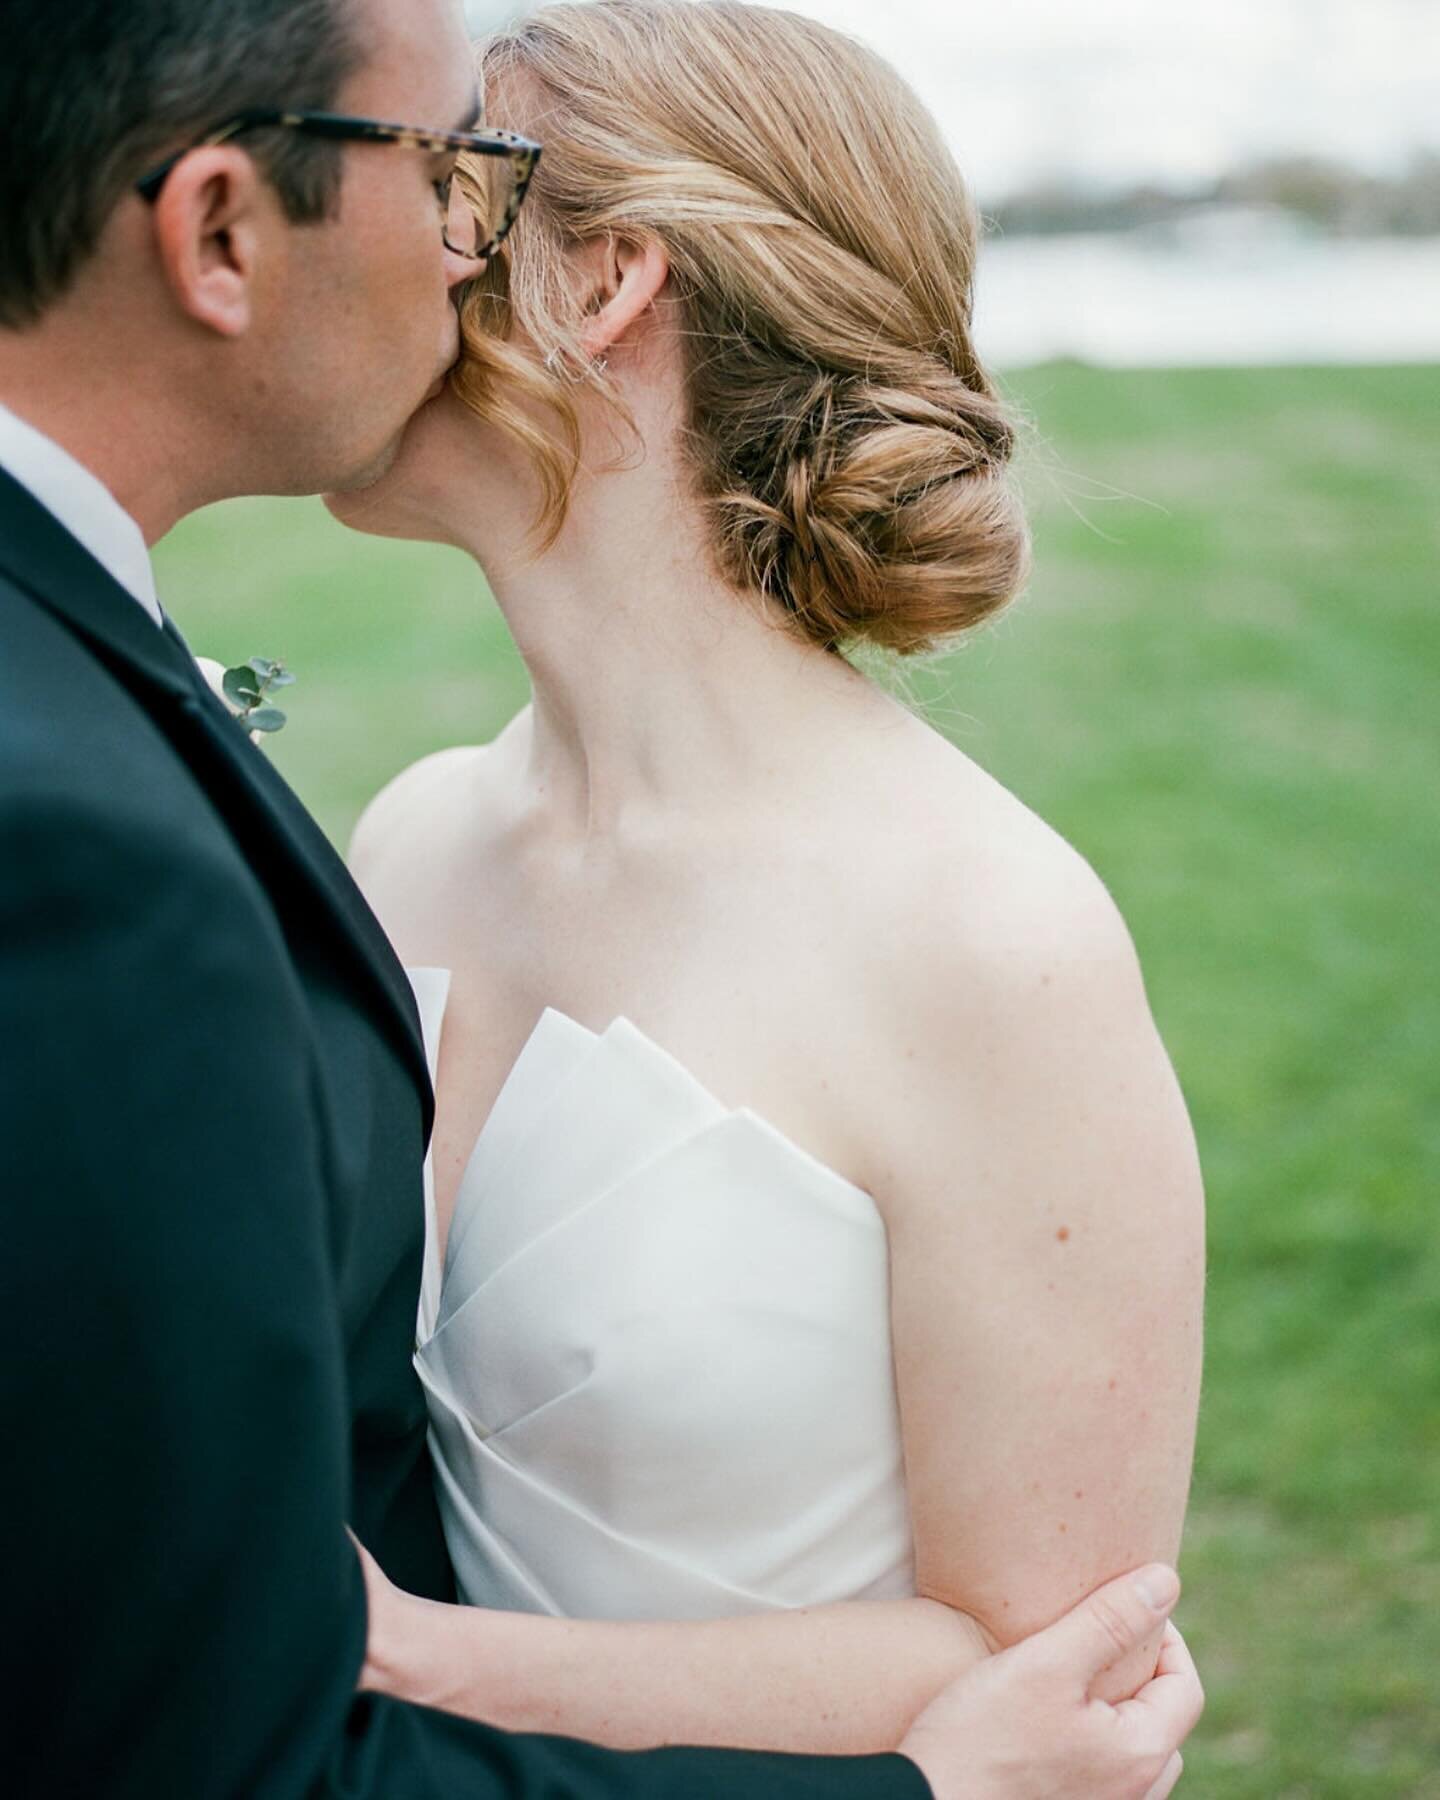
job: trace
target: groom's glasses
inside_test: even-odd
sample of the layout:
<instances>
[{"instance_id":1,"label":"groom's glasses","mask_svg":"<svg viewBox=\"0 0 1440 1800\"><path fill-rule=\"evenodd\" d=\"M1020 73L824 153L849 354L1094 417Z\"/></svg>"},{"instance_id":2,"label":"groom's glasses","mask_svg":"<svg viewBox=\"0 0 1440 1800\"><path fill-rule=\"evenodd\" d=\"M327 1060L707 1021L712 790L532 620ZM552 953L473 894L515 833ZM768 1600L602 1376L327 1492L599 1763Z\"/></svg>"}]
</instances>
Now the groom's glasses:
<instances>
[{"instance_id":1,"label":"groom's glasses","mask_svg":"<svg viewBox=\"0 0 1440 1800\"><path fill-rule=\"evenodd\" d=\"M454 168L435 184L446 248L467 259L488 258L500 247L518 213L542 151L539 143L496 127L470 132L431 130L324 112L251 109L231 117L155 168L135 184L138 191L148 202L156 199L173 168L192 150L224 143L252 129L282 128L334 141L360 141L404 146L434 155L462 152L469 158L461 183Z\"/></svg>"}]
</instances>

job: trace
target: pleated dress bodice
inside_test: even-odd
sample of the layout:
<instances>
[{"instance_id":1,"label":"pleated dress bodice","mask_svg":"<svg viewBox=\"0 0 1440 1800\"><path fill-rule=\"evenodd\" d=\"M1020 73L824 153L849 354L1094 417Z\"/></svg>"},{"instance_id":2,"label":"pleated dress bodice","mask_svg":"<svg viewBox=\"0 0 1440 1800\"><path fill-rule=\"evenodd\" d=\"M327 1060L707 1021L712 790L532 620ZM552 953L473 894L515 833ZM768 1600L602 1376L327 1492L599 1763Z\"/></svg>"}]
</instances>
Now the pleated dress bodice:
<instances>
[{"instance_id":1,"label":"pleated dress bodice","mask_svg":"<svg viewBox=\"0 0 1440 1800\"><path fill-rule=\"evenodd\" d=\"M913 1593L913 1562L890 1347L886 1231L871 1198L748 1110L726 1109L678 1062L622 1017L599 1034L547 1009L512 1068L464 1170L442 1266L427 1170L428 1248L415 1360L427 1397L442 1518L463 1599L478 1604L576 1617L693 1619ZM450 983L446 970L411 970L433 1067Z\"/></svg>"}]
</instances>

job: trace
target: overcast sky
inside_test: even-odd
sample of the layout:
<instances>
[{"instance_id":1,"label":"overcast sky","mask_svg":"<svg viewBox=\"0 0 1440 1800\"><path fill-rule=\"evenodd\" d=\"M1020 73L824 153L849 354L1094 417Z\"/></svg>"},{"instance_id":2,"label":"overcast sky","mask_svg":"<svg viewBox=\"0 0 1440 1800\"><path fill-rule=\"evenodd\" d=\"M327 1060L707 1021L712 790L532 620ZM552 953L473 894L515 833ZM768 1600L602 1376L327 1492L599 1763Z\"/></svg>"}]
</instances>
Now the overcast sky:
<instances>
[{"instance_id":1,"label":"overcast sky","mask_svg":"<svg viewBox=\"0 0 1440 1800\"><path fill-rule=\"evenodd\" d=\"M789 0L794 8L876 44L934 109L975 189L991 200L1032 178L1068 173L1093 182L1203 178L1250 155L1309 150L1376 167L1394 166L1419 147L1440 148L1440 0L838 0ZM515 8L501 0L473 0L468 9L477 28Z\"/></svg>"}]
</instances>

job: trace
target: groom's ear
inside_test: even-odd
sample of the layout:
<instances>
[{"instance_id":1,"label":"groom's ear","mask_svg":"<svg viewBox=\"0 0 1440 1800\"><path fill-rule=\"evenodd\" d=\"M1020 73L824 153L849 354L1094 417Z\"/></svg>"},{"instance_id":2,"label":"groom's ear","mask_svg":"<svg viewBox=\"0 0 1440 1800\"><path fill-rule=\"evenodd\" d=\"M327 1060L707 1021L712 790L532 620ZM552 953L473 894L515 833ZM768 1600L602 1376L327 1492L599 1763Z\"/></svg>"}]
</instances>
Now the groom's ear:
<instances>
[{"instance_id":1,"label":"groom's ear","mask_svg":"<svg viewBox=\"0 0 1440 1800\"><path fill-rule=\"evenodd\" d=\"M589 316L580 334L581 347L592 357L605 356L652 305L668 281L670 265L665 248L654 240L637 241L610 236L590 248L591 293L587 306Z\"/></svg>"},{"instance_id":2,"label":"groom's ear","mask_svg":"<svg viewBox=\"0 0 1440 1800\"><path fill-rule=\"evenodd\" d=\"M223 145L193 151L174 166L154 204L155 245L165 280L177 308L205 329L227 338L239 338L250 328L254 306L254 288L264 244L284 222L277 198L261 178L254 162L244 152Z\"/></svg>"}]
</instances>

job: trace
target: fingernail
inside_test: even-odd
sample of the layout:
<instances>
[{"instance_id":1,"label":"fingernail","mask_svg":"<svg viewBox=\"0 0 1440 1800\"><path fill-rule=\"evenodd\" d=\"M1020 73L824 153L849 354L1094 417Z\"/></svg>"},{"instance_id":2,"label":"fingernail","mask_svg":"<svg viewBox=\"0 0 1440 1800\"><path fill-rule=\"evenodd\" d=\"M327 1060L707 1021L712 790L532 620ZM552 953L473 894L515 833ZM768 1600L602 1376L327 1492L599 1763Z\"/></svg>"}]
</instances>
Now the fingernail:
<instances>
[{"instance_id":1,"label":"fingernail","mask_svg":"<svg viewBox=\"0 0 1440 1800\"><path fill-rule=\"evenodd\" d=\"M1156 1564L1143 1569L1135 1578L1135 1588L1142 1598L1157 1614L1167 1612L1174 1604L1180 1592L1180 1581L1175 1571L1166 1565Z\"/></svg>"}]
</instances>

